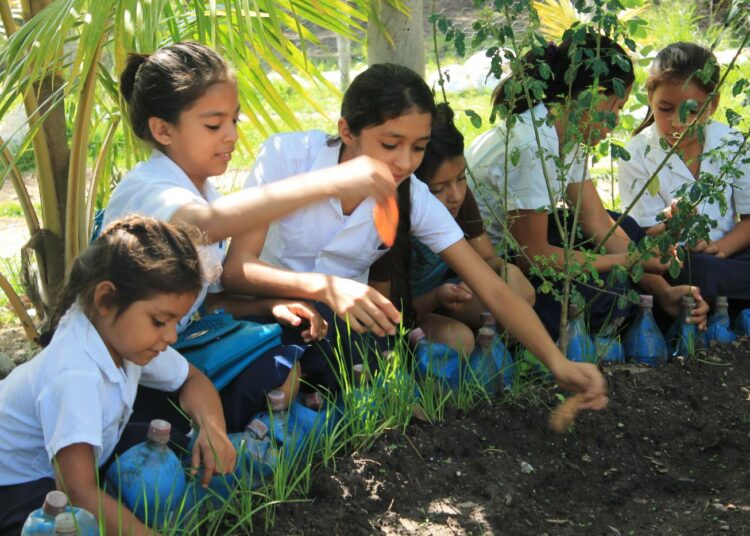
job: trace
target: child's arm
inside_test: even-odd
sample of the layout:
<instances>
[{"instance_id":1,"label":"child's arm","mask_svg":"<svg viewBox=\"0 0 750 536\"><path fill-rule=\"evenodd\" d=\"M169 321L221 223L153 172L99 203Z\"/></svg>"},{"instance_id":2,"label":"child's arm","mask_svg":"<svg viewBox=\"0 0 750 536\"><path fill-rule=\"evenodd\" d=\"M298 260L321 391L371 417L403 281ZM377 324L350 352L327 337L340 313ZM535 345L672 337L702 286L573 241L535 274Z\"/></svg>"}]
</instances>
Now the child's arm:
<instances>
[{"instance_id":1,"label":"child's arm","mask_svg":"<svg viewBox=\"0 0 750 536\"><path fill-rule=\"evenodd\" d=\"M379 336L393 335L400 320L400 313L387 298L370 286L348 279L324 274L295 272L264 263L258 257L265 241L268 227L262 226L255 230L233 238L226 259L222 276L222 284L227 291L262 296L275 296L306 299L325 303L341 318L349 321L352 328L360 334L370 330Z\"/></svg>"},{"instance_id":2,"label":"child's arm","mask_svg":"<svg viewBox=\"0 0 750 536\"><path fill-rule=\"evenodd\" d=\"M185 381L179 391L179 401L181 407L199 427L199 434L192 453L192 466L195 472L203 462L202 484L206 486L214 473L229 473L234 470L236 459L236 452L226 433L226 428L222 405L218 393L208 378L191 364Z\"/></svg>"},{"instance_id":3,"label":"child's arm","mask_svg":"<svg viewBox=\"0 0 750 536\"><path fill-rule=\"evenodd\" d=\"M460 240L440 253L443 259L469 286L495 317L497 321L544 363L555 376L562 387L583 394L584 399L583 408L600 409L607 405L606 384L600 372L592 363L572 363L561 354L530 305L511 289L479 256L471 247L466 240Z\"/></svg>"},{"instance_id":4,"label":"child's arm","mask_svg":"<svg viewBox=\"0 0 750 536\"><path fill-rule=\"evenodd\" d=\"M260 299L249 296L221 293L209 293L204 303L207 310L222 309L236 317L257 316L272 316L280 323L296 327L300 326L304 321L309 322L309 327L300 333L306 341L318 340L326 334L327 328L327 323L312 304L298 300L274 299Z\"/></svg>"},{"instance_id":5,"label":"child's arm","mask_svg":"<svg viewBox=\"0 0 750 536\"><path fill-rule=\"evenodd\" d=\"M725 236L718 240L707 244L705 248L699 251L708 254L712 254L722 258L727 258L750 247L750 214L742 214L739 221Z\"/></svg>"},{"instance_id":6,"label":"child's arm","mask_svg":"<svg viewBox=\"0 0 750 536\"><path fill-rule=\"evenodd\" d=\"M513 264L507 263L500 257L496 253L489 237L488 233L484 232L480 235L467 240L472 247L498 275L502 277L514 291L524 298L524 300L533 305L535 302L536 294L533 286L519 268Z\"/></svg>"},{"instance_id":7,"label":"child's arm","mask_svg":"<svg viewBox=\"0 0 750 536\"><path fill-rule=\"evenodd\" d=\"M364 155L342 164L305 173L256 188L247 189L221 197L208 206L195 203L184 206L177 210L171 218L172 222L183 221L194 225L204 232L210 242L215 242L244 233L275 220L308 204L331 197L372 197L378 202L383 202L395 193L396 186L388 166Z\"/></svg>"},{"instance_id":8,"label":"child's arm","mask_svg":"<svg viewBox=\"0 0 750 536\"><path fill-rule=\"evenodd\" d=\"M106 534L116 534L131 535L154 534L127 509L115 499L98 487L96 474L97 468L92 445L84 443L76 443L60 449L56 454L53 460L53 467L55 467L57 488L65 492L72 504L85 509L94 514L101 521L102 515Z\"/></svg>"}]
</instances>

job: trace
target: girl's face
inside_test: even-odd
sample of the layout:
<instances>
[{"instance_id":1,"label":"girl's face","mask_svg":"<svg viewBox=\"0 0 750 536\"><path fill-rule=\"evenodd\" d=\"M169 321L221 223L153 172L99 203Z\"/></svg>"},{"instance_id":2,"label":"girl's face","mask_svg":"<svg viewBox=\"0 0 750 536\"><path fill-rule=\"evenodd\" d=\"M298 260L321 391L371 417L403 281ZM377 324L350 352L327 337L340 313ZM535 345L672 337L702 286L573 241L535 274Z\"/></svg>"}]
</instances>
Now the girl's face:
<instances>
[{"instance_id":1,"label":"girl's face","mask_svg":"<svg viewBox=\"0 0 750 536\"><path fill-rule=\"evenodd\" d=\"M339 134L345 146L341 156L341 163L361 155L366 155L381 161L388 165L397 183L410 176L420 164L423 158L425 149L430 137L432 121L432 114L412 111L398 117L387 121L379 125L363 128L359 135L353 135L349 129L345 119L339 119Z\"/></svg>"},{"instance_id":2,"label":"girl's face","mask_svg":"<svg viewBox=\"0 0 750 536\"><path fill-rule=\"evenodd\" d=\"M462 156L457 156L443 162L434 175L429 181L428 184L431 193L441 201L455 218L464 202L467 190L466 173L466 159Z\"/></svg>"},{"instance_id":3,"label":"girl's face","mask_svg":"<svg viewBox=\"0 0 750 536\"><path fill-rule=\"evenodd\" d=\"M239 113L238 91L235 81L214 84L188 108L182 111L176 124L171 124L157 118L151 118L150 124L155 140L163 146L166 153L188 176L197 186L202 187L207 178L223 174L226 170L237 140L237 124ZM151 125L154 119L155 126Z\"/></svg>"},{"instance_id":4,"label":"girl's face","mask_svg":"<svg viewBox=\"0 0 750 536\"><path fill-rule=\"evenodd\" d=\"M197 297L195 292L173 294L157 294L148 299L136 301L118 315L116 308L100 304L96 307L98 315L95 324L116 365L122 366L124 359L142 367L177 340L176 327L181 318L186 315ZM99 285L112 284L109 282L104 282Z\"/></svg>"},{"instance_id":5,"label":"girl's face","mask_svg":"<svg viewBox=\"0 0 750 536\"><path fill-rule=\"evenodd\" d=\"M693 132L690 138L683 137L689 123L696 119L698 113L704 106L710 95L692 81L687 84L681 81L663 81L657 85L649 95L648 101L652 111L656 127L660 135L671 145L680 140L680 146L696 140L697 132ZM681 105L689 99L696 101L697 107L686 116L685 123L680 122L679 110ZM709 105L701 116L697 120L698 125L705 123L715 111L719 101L715 99Z\"/></svg>"},{"instance_id":6,"label":"girl's face","mask_svg":"<svg viewBox=\"0 0 750 536\"><path fill-rule=\"evenodd\" d=\"M583 115L584 130L582 131L583 137L587 144L593 147L606 138L612 129L605 121L594 121L590 118L598 116L597 112L612 112L615 116L615 126L619 121L619 116L623 108L629 97L632 86L627 89L622 99L615 94L609 95L602 95L596 103L591 114L587 112Z\"/></svg>"}]
</instances>

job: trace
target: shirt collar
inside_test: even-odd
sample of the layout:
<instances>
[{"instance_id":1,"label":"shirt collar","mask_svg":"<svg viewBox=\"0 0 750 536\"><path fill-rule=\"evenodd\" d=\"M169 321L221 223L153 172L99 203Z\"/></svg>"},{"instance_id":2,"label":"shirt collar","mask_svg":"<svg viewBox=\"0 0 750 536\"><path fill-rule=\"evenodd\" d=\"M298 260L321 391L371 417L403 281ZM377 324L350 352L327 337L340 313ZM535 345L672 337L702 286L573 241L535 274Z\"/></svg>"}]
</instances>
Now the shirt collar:
<instances>
[{"instance_id":1,"label":"shirt collar","mask_svg":"<svg viewBox=\"0 0 750 536\"><path fill-rule=\"evenodd\" d=\"M99 333L85 314L80 304L76 302L66 313L59 323L58 330L65 325L72 331L72 340L76 341L82 351L99 369L106 378L113 383L122 383L124 379L123 372L114 362L109 351Z\"/></svg>"},{"instance_id":2,"label":"shirt collar","mask_svg":"<svg viewBox=\"0 0 750 536\"><path fill-rule=\"evenodd\" d=\"M203 192L199 190L183 169L164 153L154 147L150 158L151 162L157 167L164 168L166 176L173 177L178 177L185 187L206 200L211 201L215 199L218 195L209 178L204 184Z\"/></svg>"}]
</instances>

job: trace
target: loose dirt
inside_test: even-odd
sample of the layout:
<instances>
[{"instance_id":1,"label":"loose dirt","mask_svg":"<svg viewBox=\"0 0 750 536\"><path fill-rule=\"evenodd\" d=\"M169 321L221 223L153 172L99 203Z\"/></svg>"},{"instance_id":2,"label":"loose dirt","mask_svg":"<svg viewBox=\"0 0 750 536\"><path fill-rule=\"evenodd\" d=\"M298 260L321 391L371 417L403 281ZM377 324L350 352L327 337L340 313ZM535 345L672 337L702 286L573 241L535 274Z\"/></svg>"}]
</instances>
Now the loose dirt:
<instances>
[{"instance_id":1,"label":"loose dirt","mask_svg":"<svg viewBox=\"0 0 750 536\"><path fill-rule=\"evenodd\" d=\"M609 368L605 371L610 385L611 403L606 411L580 413L571 431L559 435L547 427L551 408L558 403L554 391L539 391L534 401L496 404L466 413L452 413L439 425L411 424L405 433L389 431L369 450L349 455L332 471L317 471L309 502L282 506L274 533L295 535L376 534L457 535L490 534L527 535L750 535L750 342L745 340L732 346L701 351L696 359L655 369L642 369L629 365Z\"/></svg>"}]
</instances>

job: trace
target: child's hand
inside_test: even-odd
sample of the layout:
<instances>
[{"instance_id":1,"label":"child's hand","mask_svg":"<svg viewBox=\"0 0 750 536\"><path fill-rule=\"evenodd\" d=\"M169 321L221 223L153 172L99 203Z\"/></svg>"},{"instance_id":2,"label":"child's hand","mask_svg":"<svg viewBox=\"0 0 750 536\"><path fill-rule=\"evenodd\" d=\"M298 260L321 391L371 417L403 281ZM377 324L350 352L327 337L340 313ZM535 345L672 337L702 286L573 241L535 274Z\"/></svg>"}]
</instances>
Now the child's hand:
<instances>
[{"instance_id":1,"label":"child's hand","mask_svg":"<svg viewBox=\"0 0 750 536\"><path fill-rule=\"evenodd\" d=\"M473 294L466 284L462 283L460 284L446 283L436 289L437 299L440 305L444 308L452 312L457 313L463 311L471 302L473 298Z\"/></svg>"},{"instance_id":2,"label":"child's hand","mask_svg":"<svg viewBox=\"0 0 750 536\"><path fill-rule=\"evenodd\" d=\"M712 241L708 241L700 240L691 250L692 252L697 253L702 253L710 255L714 255L719 258L725 258L725 254L720 250L716 242Z\"/></svg>"},{"instance_id":3,"label":"child's hand","mask_svg":"<svg viewBox=\"0 0 750 536\"><path fill-rule=\"evenodd\" d=\"M345 197L363 199L367 197L373 197L377 203L385 203L387 199L395 195L397 184L388 166L384 163L368 156L363 155L331 168L330 184L333 189L333 195L340 198Z\"/></svg>"},{"instance_id":4,"label":"child's hand","mask_svg":"<svg viewBox=\"0 0 750 536\"><path fill-rule=\"evenodd\" d=\"M562 360L559 368L552 371L561 387L567 390L580 393L578 409L590 409L597 410L602 409L608 405L607 386L606 381L597 367L590 363L581 363Z\"/></svg>"},{"instance_id":5,"label":"child's hand","mask_svg":"<svg viewBox=\"0 0 750 536\"><path fill-rule=\"evenodd\" d=\"M327 334L328 326L327 322L311 304L301 301L279 300L274 300L271 304L271 312L275 319L280 323L297 327L301 325L303 321L309 321L309 327L300 333L306 342L322 339Z\"/></svg>"},{"instance_id":6,"label":"child's hand","mask_svg":"<svg viewBox=\"0 0 750 536\"><path fill-rule=\"evenodd\" d=\"M685 285L667 287L660 293L655 295L660 307L672 317L678 317L681 311L681 297L691 294L696 302L695 308L693 308L689 323L696 325L700 331L706 329L707 322L707 318L710 308L708 304L702 297L698 287Z\"/></svg>"},{"instance_id":7,"label":"child's hand","mask_svg":"<svg viewBox=\"0 0 750 536\"><path fill-rule=\"evenodd\" d=\"M395 335L401 319L400 313L390 301L375 289L371 287L350 279L332 276L326 276L327 283L322 299L340 318L349 322L352 329L359 333L371 331L377 336Z\"/></svg>"},{"instance_id":8,"label":"child's hand","mask_svg":"<svg viewBox=\"0 0 750 536\"><path fill-rule=\"evenodd\" d=\"M203 471L201 483L205 488L214 474L227 474L233 472L235 467L237 456L236 450L227 436L223 425L214 425L210 423L203 423L192 453L192 464L193 474L197 473L202 461Z\"/></svg>"}]
</instances>

